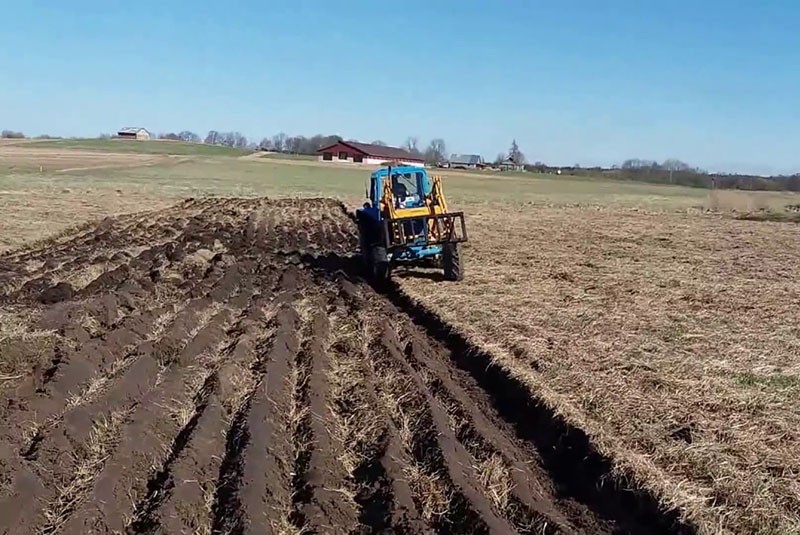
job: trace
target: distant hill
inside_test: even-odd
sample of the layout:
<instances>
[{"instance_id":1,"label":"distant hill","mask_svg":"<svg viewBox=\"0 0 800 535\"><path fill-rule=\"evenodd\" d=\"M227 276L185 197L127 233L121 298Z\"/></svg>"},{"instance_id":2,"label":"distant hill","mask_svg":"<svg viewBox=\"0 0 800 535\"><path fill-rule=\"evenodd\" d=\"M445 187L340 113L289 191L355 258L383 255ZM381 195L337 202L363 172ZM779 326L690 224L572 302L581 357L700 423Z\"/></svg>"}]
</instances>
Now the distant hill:
<instances>
[{"instance_id":1,"label":"distant hill","mask_svg":"<svg viewBox=\"0 0 800 535\"><path fill-rule=\"evenodd\" d=\"M29 147L46 148L57 148L126 153L155 154L215 156L241 156L253 152L249 150L216 145L209 145L198 143L189 143L177 141L157 140L146 141L113 139L63 139L55 140L39 141L28 145Z\"/></svg>"}]
</instances>

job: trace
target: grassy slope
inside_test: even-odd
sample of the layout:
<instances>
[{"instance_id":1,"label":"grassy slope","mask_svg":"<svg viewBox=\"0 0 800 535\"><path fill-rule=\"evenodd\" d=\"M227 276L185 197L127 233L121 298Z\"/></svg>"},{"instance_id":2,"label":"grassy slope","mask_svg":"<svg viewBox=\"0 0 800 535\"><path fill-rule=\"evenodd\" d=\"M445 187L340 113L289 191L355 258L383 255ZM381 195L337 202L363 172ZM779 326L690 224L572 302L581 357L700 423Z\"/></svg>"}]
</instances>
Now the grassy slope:
<instances>
[{"instance_id":1,"label":"grassy slope","mask_svg":"<svg viewBox=\"0 0 800 535\"><path fill-rule=\"evenodd\" d=\"M64 175L61 179L79 187L135 187L178 196L193 196L205 194L230 195L326 195L352 199L362 199L371 169L345 166L321 165L316 162L286 161L266 158L257 160L212 159L186 162L171 166L155 166L132 169L86 171ZM540 176L486 175L442 171L447 197L459 202L570 205L601 205L614 204L630 206L672 208L688 208L702 204L708 192L695 189L626 182L574 179L570 177L555 179Z\"/></svg>"},{"instance_id":2,"label":"grassy slope","mask_svg":"<svg viewBox=\"0 0 800 535\"><path fill-rule=\"evenodd\" d=\"M72 149L124 153L186 155L209 156L241 156L251 151L221 146L156 140L148 141L139 141L112 139L65 139L59 140L37 141L26 146L30 148Z\"/></svg>"}]
</instances>

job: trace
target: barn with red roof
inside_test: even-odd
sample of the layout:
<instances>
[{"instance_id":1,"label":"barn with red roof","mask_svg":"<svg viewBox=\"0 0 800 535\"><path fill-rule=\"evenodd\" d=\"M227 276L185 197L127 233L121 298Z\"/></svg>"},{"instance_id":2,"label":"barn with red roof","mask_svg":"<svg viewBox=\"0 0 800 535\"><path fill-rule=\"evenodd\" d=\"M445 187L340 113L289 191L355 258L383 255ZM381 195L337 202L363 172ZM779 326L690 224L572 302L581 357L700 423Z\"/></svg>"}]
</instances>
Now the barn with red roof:
<instances>
[{"instance_id":1,"label":"barn with red roof","mask_svg":"<svg viewBox=\"0 0 800 535\"><path fill-rule=\"evenodd\" d=\"M424 159L420 156L415 155L405 149L380 145L346 141L340 141L332 145L318 149L319 161L379 165L389 162L420 166L424 166Z\"/></svg>"}]
</instances>

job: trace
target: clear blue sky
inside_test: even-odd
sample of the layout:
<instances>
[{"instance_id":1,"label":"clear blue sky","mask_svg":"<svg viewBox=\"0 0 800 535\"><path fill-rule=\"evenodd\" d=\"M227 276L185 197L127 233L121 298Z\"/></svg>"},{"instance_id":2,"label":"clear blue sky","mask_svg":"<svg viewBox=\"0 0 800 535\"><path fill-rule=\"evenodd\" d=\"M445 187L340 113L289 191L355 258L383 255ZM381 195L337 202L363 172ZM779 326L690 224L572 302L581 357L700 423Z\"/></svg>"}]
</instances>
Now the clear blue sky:
<instances>
[{"instance_id":1,"label":"clear blue sky","mask_svg":"<svg viewBox=\"0 0 800 535\"><path fill-rule=\"evenodd\" d=\"M368 1L152 1L5 1L0 18L0 127L38 134L92 136L128 125L142 125L156 132L190 129L203 135L209 129L238 130L254 140L281 131L291 134L337 133L349 138L402 143L407 136L444 137L451 152L480 152L491 159L515 138L529 159L556 164L612 164L630 157L662 159L675 157L705 168L767 173L800 171L800 3L795 0L546 1L522 0L473 1L407 0L398 2Z\"/></svg>"}]
</instances>

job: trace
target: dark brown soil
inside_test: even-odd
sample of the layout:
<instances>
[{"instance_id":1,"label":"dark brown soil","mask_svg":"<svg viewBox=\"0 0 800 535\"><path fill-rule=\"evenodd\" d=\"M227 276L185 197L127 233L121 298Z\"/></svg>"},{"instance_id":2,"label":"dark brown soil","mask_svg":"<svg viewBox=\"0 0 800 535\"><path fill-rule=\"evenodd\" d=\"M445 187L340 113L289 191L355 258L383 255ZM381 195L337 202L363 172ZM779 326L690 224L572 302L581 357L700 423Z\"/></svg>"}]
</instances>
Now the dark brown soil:
<instances>
[{"instance_id":1,"label":"dark brown soil","mask_svg":"<svg viewBox=\"0 0 800 535\"><path fill-rule=\"evenodd\" d=\"M30 534L65 533L626 533L692 532L644 492L632 493L613 484L608 461L594 451L584 435L547 413L519 383L488 365L488 357L449 332L447 327L393 286L379 294L360 277L354 224L341 203L326 199L286 200L189 200L167 210L103 220L99 226L0 257L0 306L23 325L0 342L0 533ZM99 274L88 282L80 273Z\"/></svg>"}]
</instances>

